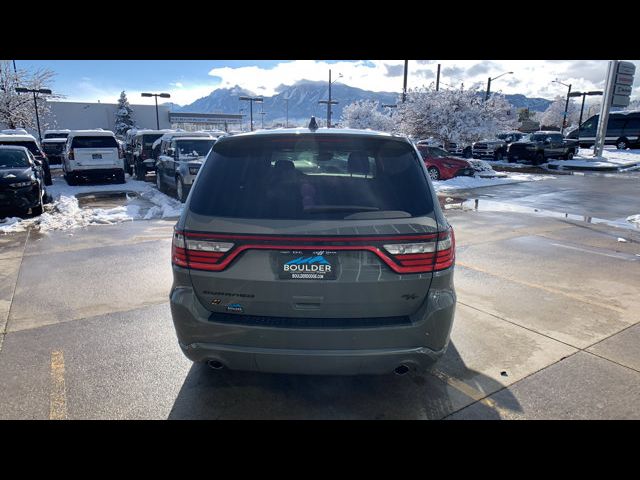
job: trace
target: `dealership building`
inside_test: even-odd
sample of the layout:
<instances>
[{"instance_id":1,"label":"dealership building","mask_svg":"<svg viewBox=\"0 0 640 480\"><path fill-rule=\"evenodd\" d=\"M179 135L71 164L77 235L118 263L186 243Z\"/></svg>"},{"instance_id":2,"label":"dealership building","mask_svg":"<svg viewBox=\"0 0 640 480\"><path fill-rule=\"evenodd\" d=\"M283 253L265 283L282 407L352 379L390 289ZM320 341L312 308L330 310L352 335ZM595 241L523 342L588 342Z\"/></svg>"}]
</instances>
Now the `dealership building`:
<instances>
[{"instance_id":1,"label":"dealership building","mask_svg":"<svg viewBox=\"0 0 640 480\"><path fill-rule=\"evenodd\" d=\"M187 131L210 130L240 131L242 126L242 114L171 112L168 106L158 105L157 121L155 105L131 105L133 122L139 128L155 129L158 124L160 129L182 129ZM114 131L116 115L118 105L114 103L96 103L49 101L50 114L45 117L49 129L102 129Z\"/></svg>"}]
</instances>

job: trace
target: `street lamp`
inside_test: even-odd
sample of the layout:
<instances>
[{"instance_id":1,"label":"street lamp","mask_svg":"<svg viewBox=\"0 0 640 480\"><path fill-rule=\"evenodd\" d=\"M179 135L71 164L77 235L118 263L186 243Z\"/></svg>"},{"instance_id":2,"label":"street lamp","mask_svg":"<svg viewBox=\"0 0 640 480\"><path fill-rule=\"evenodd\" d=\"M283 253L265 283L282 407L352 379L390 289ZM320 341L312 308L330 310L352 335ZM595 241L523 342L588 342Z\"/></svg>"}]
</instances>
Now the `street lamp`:
<instances>
[{"instance_id":1,"label":"street lamp","mask_svg":"<svg viewBox=\"0 0 640 480\"><path fill-rule=\"evenodd\" d=\"M582 96L582 101L579 120L578 131L578 141L580 137L580 130L582 123L583 113L585 101L585 96L603 95L603 91L592 91L590 92L574 92L567 95L570 97L575 97Z\"/></svg>"},{"instance_id":2,"label":"street lamp","mask_svg":"<svg viewBox=\"0 0 640 480\"><path fill-rule=\"evenodd\" d=\"M327 104L327 128L331 128L331 105L340 103L336 101L332 101L331 96L331 88L332 84L336 82L340 78L343 76L340 72L337 77L335 81L331 81L331 68L329 71L329 84L328 97L328 101L322 100L317 102L320 104Z\"/></svg>"},{"instance_id":3,"label":"street lamp","mask_svg":"<svg viewBox=\"0 0 640 480\"><path fill-rule=\"evenodd\" d=\"M257 97L241 96L240 95L239 100L245 101L249 101L250 103L250 131L253 131L253 107L252 107L254 102L261 103L263 103L263 98L261 97Z\"/></svg>"},{"instance_id":4,"label":"street lamp","mask_svg":"<svg viewBox=\"0 0 640 480\"><path fill-rule=\"evenodd\" d=\"M36 93L47 94L52 94L52 91L49 89L29 89L21 87L15 87L15 91L19 93L26 93L30 92L33 93L37 125L38 131L39 141L42 142L40 125L39 121L39 117L37 103Z\"/></svg>"},{"instance_id":5,"label":"street lamp","mask_svg":"<svg viewBox=\"0 0 640 480\"><path fill-rule=\"evenodd\" d=\"M485 102L488 100L490 93L491 82L505 75L509 74L513 74L515 72L506 72L493 78L489 77L488 79L487 90L485 98Z\"/></svg>"},{"instance_id":6,"label":"street lamp","mask_svg":"<svg viewBox=\"0 0 640 480\"><path fill-rule=\"evenodd\" d=\"M160 94L152 93L141 93L142 98L143 97L155 97L156 116L157 124L157 130L159 130L159 119L158 108L157 99L158 97L165 98L170 98L170 94L166 93L158 93Z\"/></svg>"},{"instance_id":7,"label":"street lamp","mask_svg":"<svg viewBox=\"0 0 640 480\"><path fill-rule=\"evenodd\" d=\"M566 100L565 104L565 108L563 116L563 119L560 132L562 134L564 131L565 124L567 121L567 117L569 98L571 93L571 89L572 85L570 84L568 85L555 79L552 83L558 83L564 86L568 87L568 91Z\"/></svg>"}]
</instances>

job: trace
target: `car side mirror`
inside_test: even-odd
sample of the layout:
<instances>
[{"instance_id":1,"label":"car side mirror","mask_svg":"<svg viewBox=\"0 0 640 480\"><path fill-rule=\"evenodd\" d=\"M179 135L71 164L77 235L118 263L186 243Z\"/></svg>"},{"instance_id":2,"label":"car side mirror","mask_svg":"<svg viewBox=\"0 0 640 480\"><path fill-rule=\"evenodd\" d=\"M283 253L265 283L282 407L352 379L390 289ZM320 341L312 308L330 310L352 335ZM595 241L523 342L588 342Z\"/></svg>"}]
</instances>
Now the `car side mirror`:
<instances>
[{"instance_id":1,"label":"car side mirror","mask_svg":"<svg viewBox=\"0 0 640 480\"><path fill-rule=\"evenodd\" d=\"M42 160L36 159L34 160L36 165L40 166L44 165L43 164Z\"/></svg>"}]
</instances>

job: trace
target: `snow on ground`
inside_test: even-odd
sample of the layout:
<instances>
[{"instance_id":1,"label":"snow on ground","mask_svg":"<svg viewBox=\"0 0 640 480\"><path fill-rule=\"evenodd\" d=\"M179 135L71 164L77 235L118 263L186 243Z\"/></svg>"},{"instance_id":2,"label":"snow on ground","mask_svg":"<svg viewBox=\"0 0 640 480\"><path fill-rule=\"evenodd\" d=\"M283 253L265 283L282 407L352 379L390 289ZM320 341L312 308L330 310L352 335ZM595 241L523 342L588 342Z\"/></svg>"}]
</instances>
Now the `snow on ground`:
<instances>
[{"instance_id":1,"label":"snow on ground","mask_svg":"<svg viewBox=\"0 0 640 480\"><path fill-rule=\"evenodd\" d=\"M11 217L0 221L0 233L6 233L24 231L29 227L36 228L42 231L74 229L90 225L111 224L142 219L167 218L180 216L182 209L182 205L179 201L168 196L154 188L152 184L127 178L126 184L108 184L69 186L63 178L54 176L53 183L47 190L53 200L52 204L45 205L45 211L41 216L32 218L22 219L18 217ZM128 192L126 205L109 208L98 208L80 207L77 195L111 192ZM150 208L144 208L135 202L138 196L154 205Z\"/></svg>"},{"instance_id":2,"label":"snow on ground","mask_svg":"<svg viewBox=\"0 0 640 480\"><path fill-rule=\"evenodd\" d=\"M511 173L503 177L489 178L482 178L478 176L471 177L463 176L444 181L432 181L436 191L448 191L469 189L492 186L524 182L555 179L557 177L547 175L523 174L519 173Z\"/></svg>"},{"instance_id":3,"label":"snow on ground","mask_svg":"<svg viewBox=\"0 0 640 480\"><path fill-rule=\"evenodd\" d=\"M608 169L613 168L617 168L622 171L629 171L636 168L640 163L640 149L619 150L614 147L608 147L604 149L601 157L593 157L593 149L588 149L580 148L578 154L572 160L550 161L548 165L556 165L560 167L573 168L591 168L593 169L604 168Z\"/></svg>"},{"instance_id":4,"label":"snow on ground","mask_svg":"<svg viewBox=\"0 0 640 480\"><path fill-rule=\"evenodd\" d=\"M639 227L640 227L640 214L635 214L637 215L633 215L626 218L626 221L634 224Z\"/></svg>"}]
</instances>

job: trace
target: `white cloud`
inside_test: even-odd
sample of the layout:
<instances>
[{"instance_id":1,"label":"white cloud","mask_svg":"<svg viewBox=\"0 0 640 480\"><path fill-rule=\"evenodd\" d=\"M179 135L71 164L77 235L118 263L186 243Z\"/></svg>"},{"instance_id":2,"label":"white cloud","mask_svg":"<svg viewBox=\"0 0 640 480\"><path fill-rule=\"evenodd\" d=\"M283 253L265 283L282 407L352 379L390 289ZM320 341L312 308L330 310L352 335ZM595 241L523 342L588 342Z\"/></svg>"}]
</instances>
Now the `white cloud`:
<instances>
[{"instance_id":1,"label":"white cloud","mask_svg":"<svg viewBox=\"0 0 640 480\"><path fill-rule=\"evenodd\" d=\"M557 78L563 83L572 84L572 91L599 90L603 88L607 65L607 61L481 60L409 60L408 88L415 88L435 82L437 63L441 63L441 82L457 87L463 82L466 89L475 84L485 89L488 76L495 77L505 72L513 71L513 75L505 75L491 83L491 91L509 94L519 93L531 97L553 98L566 95L567 88L551 81ZM395 76L399 70L403 70L404 60L383 60L329 63L325 61L304 60L282 61L271 68L264 68L259 65L240 67L222 67L209 70L211 81L192 84L186 80L167 82L164 90L171 94L170 102L185 105L210 94L215 88L228 88L237 85L261 95L273 95L279 85L290 85L301 80L328 81L328 72L332 69L332 80L342 75L338 82L367 90L395 92L402 92L403 75ZM66 100L111 103L115 103L123 86L97 86L88 77L84 77L69 89ZM140 98L141 91L124 88L131 104L154 104L153 98ZM638 68L632 98L640 97L640 61L633 61Z\"/></svg>"}]
</instances>

